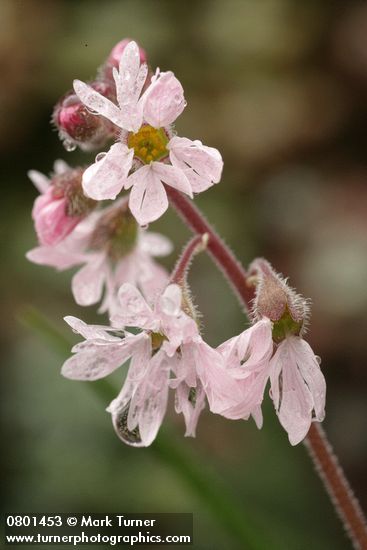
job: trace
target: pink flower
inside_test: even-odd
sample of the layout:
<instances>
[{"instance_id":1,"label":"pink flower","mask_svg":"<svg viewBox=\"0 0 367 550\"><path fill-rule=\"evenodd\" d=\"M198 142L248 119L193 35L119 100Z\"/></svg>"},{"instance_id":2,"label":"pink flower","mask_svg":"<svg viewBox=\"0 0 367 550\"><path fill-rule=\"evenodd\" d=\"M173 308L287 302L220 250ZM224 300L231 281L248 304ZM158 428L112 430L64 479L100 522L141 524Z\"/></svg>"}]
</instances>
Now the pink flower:
<instances>
[{"instance_id":1,"label":"pink flower","mask_svg":"<svg viewBox=\"0 0 367 550\"><path fill-rule=\"evenodd\" d=\"M324 409L325 405L326 384L317 359L308 343L300 337L290 334L278 345L273 356L272 323L265 318L238 336L231 339L220 346L218 350L222 355L226 364L227 372L237 380L242 389L242 398L236 405L222 412L223 416L233 419L246 419L252 414L259 428L262 424L261 406L266 385L270 378L271 395L277 414L282 425L288 434L290 443L295 445L302 441L307 434L313 420L322 421L325 415Z\"/></svg>"},{"instance_id":2,"label":"pink flower","mask_svg":"<svg viewBox=\"0 0 367 550\"><path fill-rule=\"evenodd\" d=\"M36 199L32 212L32 216L35 223L35 227L39 241L43 245L51 245L56 244L65 238L74 228L80 221L82 217L71 217L66 214L67 202L66 198L54 199L52 188L49 188L45 193Z\"/></svg>"},{"instance_id":3,"label":"pink flower","mask_svg":"<svg viewBox=\"0 0 367 550\"><path fill-rule=\"evenodd\" d=\"M201 142L173 136L171 125L182 112L186 105L182 86L172 72L157 72L142 95L148 71L146 64L140 64L139 48L135 42L130 42L125 48L121 57L119 71L113 70L118 106L79 80L74 81L74 89L81 101L94 112L106 118L122 130L120 141L114 144L106 154L98 155L95 163L86 170L83 177L83 187L87 195L97 200L115 199L122 189L131 189L129 207L139 223L144 225L159 218L169 206L164 184L169 185L192 197L194 192L201 192L220 180L223 164L220 154L216 149L204 146Z\"/></svg>"},{"instance_id":4,"label":"pink flower","mask_svg":"<svg viewBox=\"0 0 367 550\"><path fill-rule=\"evenodd\" d=\"M37 171L31 170L28 174L30 178L41 194L35 201L32 212L32 216L34 220L36 232L40 243L45 246L51 246L60 243L65 237L71 233L76 226L85 216L90 211L94 208L94 201L83 196L81 185L82 169L70 169L62 160L55 163L55 172L51 180Z\"/></svg>"},{"instance_id":5,"label":"pink flower","mask_svg":"<svg viewBox=\"0 0 367 550\"><path fill-rule=\"evenodd\" d=\"M83 264L80 270L72 277L72 292L77 303L85 307L100 302L105 287L104 298L99 310L101 313L107 311L112 315L118 306L117 292L122 283L128 282L138 285L143 291L146 297L152 298L168 284L168 272L153 260L154 256L165 256L171 252L172 246L168 239L159 234L142 230L137 225L133 217L126 209L126 201L122 200L111 207L93 213L80 223L68 237L56 245L47 245L38 247L28 252L26 257L32 262L53 267L60 270Z\"/></svg>"},{"instance_id":6,"label":"pink flower","mask_svg":"<svg viewBox=\"0 0 367 550\"><path fill-rule=\"evenodd\" d=\"M308 343L299 336L290 335L280 343L270 363L271 394L277 414L282 425L288 434L290 443L295 445L302 441L307 434L313 420L321 422L324 418L325 412L326 382L320 369L318 360Z\"/></svg>"},{"instance_id":7,"label":"pink flower","mask_svg":"<svg viewBox=\"0 0 367 550\"><path fill-rule=\"evenodd\" d=\"M108 375L130 358L131 362L127 376L120 393L108 408L117 434L124 442L134 446L149 446L155 438L166 411L170 386L176 390L176 410L183 413L186 425L186 435L195 435L196 425L207 395L211 408L221 409L223 400L227 406L237 399L236 385L223 367L221 355L203 342L195 321L182 310L182 292L178 285L170 284L151 308L136 288L126 283L119 290L120 310L111 320L114 328L97 327L89 326L74 318L66 318L67 322L87 340L73 348L75 355L66 361L62 370L63 375L72 379L94 380ZM134 335L124 330L122 338L115 336L117 331L126 326L133 326L142 330ZM171 372L176 376L171 379Z\"/></svg>"},{"instance_id":8,"label":"pink flower","mask_svg":"<svg viewBox=\"0 0 367 550\"><path fill-rule=\"evenodd\" d=\"M235 419L247 419L252 415L258 427L262 427L262 417L261 406L263 399L264 392L269 376L269 362L273 352L272 329L272 323L267 319L263 319L239 335L234 337L220 345L217 349L221 354L225 362L227 371L237 382L241 389L240 396L240 400L233 406L226 409L222 413L226 418Z\"/></svg>"}]
</instances>

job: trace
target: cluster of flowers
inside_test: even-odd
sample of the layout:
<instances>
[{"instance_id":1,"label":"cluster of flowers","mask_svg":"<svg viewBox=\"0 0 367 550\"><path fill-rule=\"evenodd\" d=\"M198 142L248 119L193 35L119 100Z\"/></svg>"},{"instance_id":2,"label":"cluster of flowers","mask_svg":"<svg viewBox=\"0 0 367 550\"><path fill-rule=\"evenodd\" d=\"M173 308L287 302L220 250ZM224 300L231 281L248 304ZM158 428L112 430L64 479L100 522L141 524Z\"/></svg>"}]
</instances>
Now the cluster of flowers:
<instances>
[{"instance_id":1,"label":"cluster of flowers","mask_svg":"<svg viewBox=\"0 0 367 550\"><path fill-rule=\"evenodd\" d=\"M134 41L125 40L116 45L94 81L88 84L75 80L73 92L69 92L55 108L53 119L68 150L79 146L86 151L101 147L109 140L114 140L108 152L98 154L94 163L86 168L72 168L57 160L51 179L31 170L30 177L40 192L32 211L40 246L30 251L27 256L31 261L61 269L83 265L73 278L72 289L76 302L81 305L91 305L100 301L105 290L100 312L108 311L111 326L88 325L72 316L65 321L86 340L76 345L62 369L63 375L71 379L94 380L107 376L130 359L130 365L121 392L108 408L117 434L125 442L134 446L149 446L156 436L167 408L169 389L175 390L175 411L184 415L187 436L194 436L199 416L207 401L211 411L230 419L248 419L251 415L259 428L262 424L261 406L268 381L275 410L293 445L299 443L306 435L313 420L323 421L326 388L317 357L302 337L309 312L308 302L296 294L265 260L254 260L248 271L248 283L254 287L252 326L214 349L203 340L185 281L172 279L164 269L153 260L153 256L164 256L172 250L170 240L147 230L146 225L160 217L169 208L165 184L191 197L220 181L223 165L221 154L215 149L176 135L172 125L186 105L182 86L172 72L151 72L146 63L146 54ZM130 197L120 196L121 191L130 189Z\"/></svg>"}]
</instances>

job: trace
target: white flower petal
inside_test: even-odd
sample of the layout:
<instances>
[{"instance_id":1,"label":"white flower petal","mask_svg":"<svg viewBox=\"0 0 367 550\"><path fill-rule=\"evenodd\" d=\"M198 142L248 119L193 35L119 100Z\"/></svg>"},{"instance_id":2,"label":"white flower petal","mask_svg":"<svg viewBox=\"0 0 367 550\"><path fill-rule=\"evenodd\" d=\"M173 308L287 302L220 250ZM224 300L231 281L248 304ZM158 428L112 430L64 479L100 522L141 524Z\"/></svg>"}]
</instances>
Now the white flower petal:
<instances>
[{"instance_id":1,"label":"white flower petal","mask_svg":"<svg viewBox=\"0 0 367 550\"><path fill-rule=\"evenodd\" d=\"M51 266L61 271L82 263L84 260L85 256L81 254L69 252L65 247L57 246L43 246L37 247L29 251L26 255L27 259L37 264ZM64 244L64 240L61 244Z\"/></svg>"},{"instance_id":2,"label":"white flower petal","mask_svg":"<svg viewBox=\"0 0 367 550\"><path fill-rule=\"evenodd\" d=\"M74 80L73 86L76 94L85 106L94 113L105 117L119 127L124 129L123 123L120 110L117 106L90 86L79 80Z\"/></svg>"},{"instance_id":3,"label":"white flower petal","mask_svg":"<svg viewBox=\"0 0 367 550\"><path fill-rule=\"evenodd\" d=\"M214 148L205 146L198 140L194 141L184 138L174 136L170 141L167 147L170 151L170 158L172 165L182 169L187 177L191 185L194 192L198 193L204 191L220 180L223 167L223 160L218 150Z\"/></svg>"},{"instance_id":4,"label":"white flower petal","mask_svg":"<svg viewBox=\"0 0 367 550\"><path fill-rule=\"evenodd\" d=\"M73 316L67 316L63 318L69 326L73 329L73 331L81 335L86 339L100 339L105 340L111 342L120 342L121 338L112 335L108 332L112 328L107 326L93 325L88 325L83 321Z\"/></svg>"},{"instance_id":5,"label":"white flower petal","mask_svg":"<svg viewBox=\"0 0 367 550\"><path fill-rule=\"evenodd\" d=\"M273 387L274 379L278 378L277 373L281 371L282 378L281 397L278 411L278 416L281 423L284 428L288 433L289 440L292 445L295 445L302 441L307 434L310 427L312 418L313 400L310 390L303 379L294 359L292 351L289 345L288 339L285 339L279 346L274 356L271 361L271 370L274 370L271 376L272 391L274 403L278 402L279 382L275 382L275 387Z\"/></svg>"},{"instance_id":6,"label":"white flower petal","mask_svg":"<svg viewBox=\"0 0 367 550\"><path fill-rule=\"evenodd\" d=\"M302 376L306 383L311 393L314 403L315 414L318 421L322 421L325 416L326 383L318 362L312 349L306 341L298 337L289 337L288 341L294 357L295 363L298 367Z\"/></svg>"},{"instance_id":7,"label":"white flower petal","mask_svg":"<svg viewBox=\"0 0 367 550\"><path fill-rule=\"evenodd\" d=\"M160 181L188 195L192 198L193 196L192 190L189 182L187 178L182 170L171 165L166 164L159 162L153 162L151 166L153 171L155 175L159 177Z\"/></svg>"},{"instance_id":8,"label":"white flower petal","mask_svg":"<svg viewBox=\"0 0 367 550\"><path fill-rule=\"evenodd\" d=\"M54 170L55 174L60 175L66 172L71 169L69 165L63 160L61 159L57 159L54 163Z\"/></svg>"},{"instance_id":9,"label":"white flower petal","mask_svg":"<svg viewBox=\"0 0 367 550\"><path fill-rule=\"evenodd\" d=\"M139 263L139 272L137 278L138 285L142 290L144 296L149 303L155 303L156 297L160 295L169 283L169 274L165 268L154 261L150 257L146 256L146 258Z\"/></svg>"},{"instance_id":10,"label":"white flower petal","mask_svg":"<svg viewBox=\"0 0 367 550\"><path fill-rule=\"evenodd\" d=\"M168 199L165 189L158 176L149 165L139 169L127 179L127 185L133 185L132 189L130 193L129 204L130 209L136 219L140 225L145 225L159 218L168 208Z\"/></svg>"},{"instance_id":11,"label":"white flower petal","mask_svg":"<svg viewBox=\"0 0 367 550\"><path fill-rule=\"evenodd\" d=\"M160 308L165 315L173 316L177 316L181 313L182 293L181 288L176 284L170 284L165 290L160 298L159 303Z\"/></svg>"},{"instance_id":12,"label":"white flower petal","mask_svg":"<svg viewBox=\"0 0 367 550\"><path fill-rule=\"evenodd\" d=\"M38 171L34 170L29 170L27 174L29 178L35 186L40 193L43 194L48 190L50 184L50 180L45 175Z\"/></svg>"},{"instance_id":13,"label":"white flower petal","mask_svg":"<svg viewBox=\"0 0 367 550\"><path fill-rule=\"evenodd\" d=\"M142 250L152 256L160 257L165 256L171 253L173 249L173 245L171 241L166 237L158 233L148 231L142 233L140 237L140 246Z\"/></svg>"},{"instance_id":14,"label":"white flower petal","mask_svg":"<svg viewBox=\"0 0 367 550\"><path fill-rule=\"evenodd\" d=\"M111 373L124 363L130 357L133 352L134 346L134 336L116 343L100 340L95 343L91 342L64 363L61 373L67 378L78 380L87 380L91 381L103 378Z\"/></svg>"},{"instance_id":15,"label":"white flower petal","mask_svg":"<svg viewBox=\"0 0 367 550\"><path fill-rule=\"evenodd\" d=\"M158 128L168 126L173 123L182 112L186 105L182 85L170 70L169 72L163 72L154 80L145 93L143 98L144 104L144 120L153 127Z\"/></svg>"},{"instance_id":16,"label":"white flower petal","mask_svg":"<svg viewBox=\"0 0 367 550\"><path fill-rule=\"evenodd\" d=\"M123 143L115 143L105 155L85 170L82 180L83 189L86 195L95 200L115 199L123 187L132 164L134 150L127 148Z\"/></svg>"},{"instance_id":17,"label":"white flower petal","mask_svg":"<svg viewBox=\"0 0 367 550\"><path fill-rule=\"evenodd\" d=\"M169 388L169 369L166 363L164 352L159 352L151 359L150 371L146 375L149 379L146 384L144 395L144 399L140 405L139 416L139 430L142 442L145 446L149 446L154 440L162 423L167 408Z\"/></svg>"},{"instance_id":18,"label":"white flower petal","mask_svg":"<svg viewBox=\"0 0 367 550\"><path fill-rule=\"evenodd\" d=\"M114 326L129 326L155 330L157 327L157 322L153 313L153 312L137 288L129 283L124 283L118 291L118 296L120 307L119 313L111 317L111 321Z\"/></svg>"},{"instance_id":19,"label":"white flower petal","mask_svg":"<svg viewBox=\"0 0 367 550\"><path fill-rule=\"evenodd\" d=\"M139 98L148 73L148 66L144 63L140 66L140 54L138 45L132 40L124 50L120 60L119 71L114 70L113 73L116 85L116 90L118 102L121 110L121 118L123 122L123 127L127 130L135 132L139 129L142 123L142 105Z\"/></svg>"},{"instance_id":20,"label":"white flower petal","mask_svg":"<svg viewBox=\"0 0 367 550\"><path fill-rule=\"evenodd\" d=\"M75 274L72 279L72 293L77 303L82 306L89 306L96 303L101 299L103 287L106 277L105 257L102 255L97 259L88 263Z\"/></svg>"}]
</instances>

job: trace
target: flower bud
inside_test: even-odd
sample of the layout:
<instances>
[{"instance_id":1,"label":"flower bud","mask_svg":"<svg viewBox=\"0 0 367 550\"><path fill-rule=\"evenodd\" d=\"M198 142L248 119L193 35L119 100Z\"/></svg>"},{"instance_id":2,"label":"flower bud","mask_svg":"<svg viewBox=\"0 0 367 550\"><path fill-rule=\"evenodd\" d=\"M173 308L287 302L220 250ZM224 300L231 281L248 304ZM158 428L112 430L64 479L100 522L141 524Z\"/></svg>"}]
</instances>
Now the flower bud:
<instances>
[{"instance_id":1,"label":"flower bud","mask_svg":"<svg viewBox=\"0 0 367 550\"><path fill-rule=\"evenodd\" d=\"M81 182L83 171L82 169L70 169L60 174L56 174L51 180L48 189L41 195L36 200L33 207L32 216L35 222L35 227L40 244L48 246L54 245L62 241L90 211L94 208L97 203L91 199L84 196L82 189Z\"/></svg>"},{"instance_id":2,"label":"flower bud","mask_svg":"<svg viewBox=\"0 0 367 550\"><path fill-rule=\"evenodd\" d=\"M74 150L77 146L86 151L92 150L103 146L107 140L113 137L115 132L112 124L106 118L92 114L73 92L68 92L59 102L55 107L52 119L59 131L59 136L68 152ZM106 97L113 99L113 95L111 87L105 83L96 81L90 84L94 89Z\"/></svg>"},{"instance_id":3,"label":"flower bud","mask_svg":"<svg viewBox=\"0 0 367 550\"><path fill-rule=\"evenodd\" d=\"M116 44L111 51L107 59L100 69L99 73L102 80L113 80L112 72L113 68L118 69L121 57L126 47L132 40L128 38L125 38ZM147 55L144 49L139 46L140 62L141 64L147 62Z\"/></svg>"},{"instance_id":4,"label":"flower bud","mask_svg":"<svg viewBox=\"0 0 367 550\"><path fill-rule=\"evenodd\" d=\"M283 278L280 274L276 273L269 262L264 259L257 259L249 266L249 280L255 284L255 295L252 313L254 320L257 321L265 317L269 319L273 322L273 339L276 341L282 341L288 334L299 335L305 330L309 315L309 308L308 301L298 294L287 284L287 280Z\"/></svg>"}]
</instances>

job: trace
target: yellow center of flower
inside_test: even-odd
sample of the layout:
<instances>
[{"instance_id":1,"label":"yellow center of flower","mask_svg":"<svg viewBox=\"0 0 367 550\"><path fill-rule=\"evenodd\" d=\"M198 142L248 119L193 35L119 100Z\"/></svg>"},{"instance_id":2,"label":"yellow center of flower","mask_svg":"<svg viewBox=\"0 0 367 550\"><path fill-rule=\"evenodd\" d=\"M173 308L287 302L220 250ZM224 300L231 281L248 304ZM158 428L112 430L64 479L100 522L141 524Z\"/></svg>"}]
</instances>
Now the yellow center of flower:
<instances>
[{"instance_id":1,"label":"yellow center of flower","mask_svg":"<svg viewBox=\"0 0 367 550\"><path fill-rule=\"evenodd\" d=\"M147 164L151 162L160 160L168 156L168 151L166 147L169 140L167 134L163 128L156 129L149 125L143 125L137 133L130 133L128 137L128 147L134 149L135 156L140 159L143 163Z\"/></svg>"}]
</instances>

